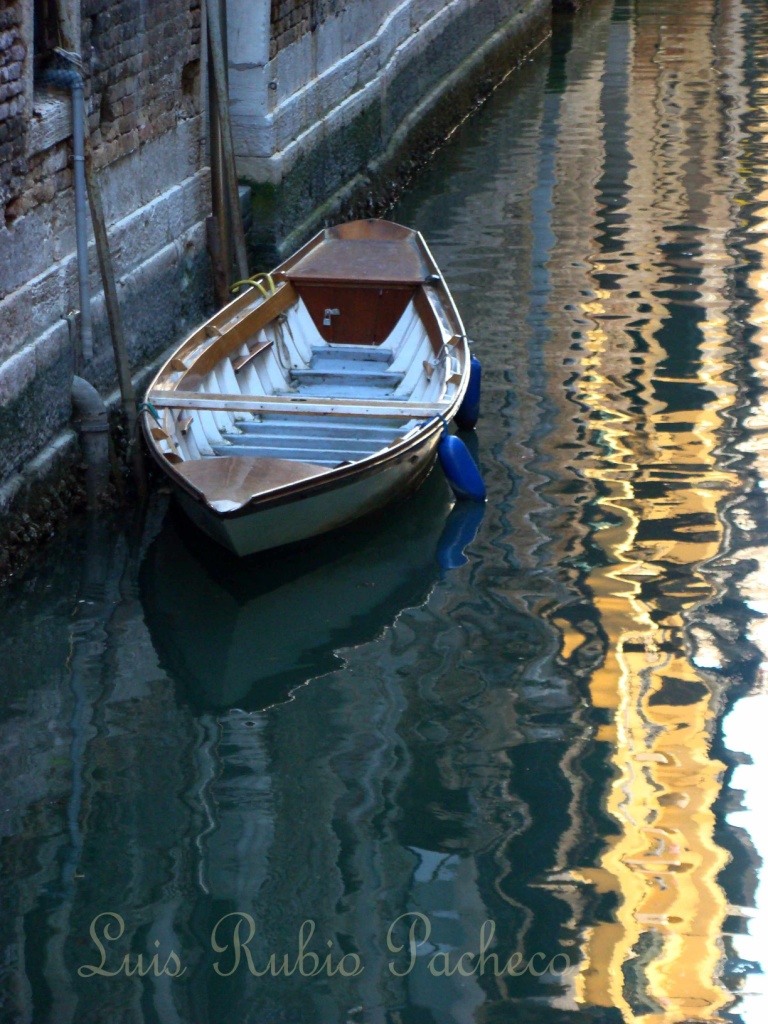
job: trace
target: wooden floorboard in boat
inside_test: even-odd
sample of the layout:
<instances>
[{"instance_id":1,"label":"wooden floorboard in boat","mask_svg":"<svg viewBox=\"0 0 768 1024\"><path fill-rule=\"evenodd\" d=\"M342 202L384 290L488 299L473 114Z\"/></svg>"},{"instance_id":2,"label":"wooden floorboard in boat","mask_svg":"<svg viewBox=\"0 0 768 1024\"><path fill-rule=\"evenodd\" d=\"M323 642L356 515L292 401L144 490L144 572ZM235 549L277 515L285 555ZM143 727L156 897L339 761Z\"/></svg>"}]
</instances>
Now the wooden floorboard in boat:
<instances>
[{"instance_id":1,"label":"wooden floorboard in boat","mask_svg":"<svg viewBox=\"0 0 768 1024\"><path fill-rule=\"evenodd\" d=\"M327 472L328 466L277 458L239 457L220 456L212 458L184 461L174 467L195 489L202 493L209 502L226 500L242 504L253 496Z\"/></svg>"}]
</instances>

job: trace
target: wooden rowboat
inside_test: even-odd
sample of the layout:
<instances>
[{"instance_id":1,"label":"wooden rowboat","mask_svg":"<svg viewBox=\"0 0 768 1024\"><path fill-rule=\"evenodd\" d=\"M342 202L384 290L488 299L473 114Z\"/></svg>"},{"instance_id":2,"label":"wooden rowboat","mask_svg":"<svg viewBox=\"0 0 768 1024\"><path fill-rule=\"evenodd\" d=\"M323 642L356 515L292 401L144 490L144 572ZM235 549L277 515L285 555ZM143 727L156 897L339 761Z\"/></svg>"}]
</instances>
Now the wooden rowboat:
<instances>
[{"instance_id":1,"label":"wooden rowboat","mask_svg":"<svg viewBox=\"0 0 768 1024\"><path fill-rule=\"evenodd\" d=\"M370 219L323 230L271 274L252 279L246 290L188 337L165 364L149 387L142 420L149 450L169 478L185 511L202 530L240 556L322 534L379 508L420 484L433 464L441 435L460 407L469 382L470 356L464 328L448 289L420 233L389 222Z\"/></svg>"}]
</instances>

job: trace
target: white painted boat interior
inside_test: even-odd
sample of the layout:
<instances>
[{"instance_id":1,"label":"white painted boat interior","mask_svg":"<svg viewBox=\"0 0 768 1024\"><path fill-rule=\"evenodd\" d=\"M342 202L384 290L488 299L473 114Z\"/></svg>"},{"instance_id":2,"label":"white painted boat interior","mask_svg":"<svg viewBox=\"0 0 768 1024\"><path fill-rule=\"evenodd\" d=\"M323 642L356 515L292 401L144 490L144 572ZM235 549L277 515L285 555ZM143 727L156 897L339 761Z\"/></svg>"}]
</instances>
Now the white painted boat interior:
<instances>
[{"instance_id":1,"label":"white painted boat interior","mask_svg":"<svg viewBox=\"0 0 768 1024\"><path fill-rule=\"evenodd\" d=\"M166 388L152 391L148 399L157 405L160 421L151 431L161 451L174 463L236 457L286 460L330 468L369 457L408 435L422 421L417 414L442 408L460 377L458 364L451 352L452 335L446 324L443 348L437 356L412 300L388 338L378 346L325 342L299 296L291 306L220 359L215 366L196 381L193 391L211 407L194 409L172 393L177 388L187 394L186 381L195 379L198 360L202 363L211 339L206 336L170 373ZM238 397L271 400L269 405L254 412L228 408ZM265 300L259 298L252 308L258 308Z\"/></svg>"}]
</instances>

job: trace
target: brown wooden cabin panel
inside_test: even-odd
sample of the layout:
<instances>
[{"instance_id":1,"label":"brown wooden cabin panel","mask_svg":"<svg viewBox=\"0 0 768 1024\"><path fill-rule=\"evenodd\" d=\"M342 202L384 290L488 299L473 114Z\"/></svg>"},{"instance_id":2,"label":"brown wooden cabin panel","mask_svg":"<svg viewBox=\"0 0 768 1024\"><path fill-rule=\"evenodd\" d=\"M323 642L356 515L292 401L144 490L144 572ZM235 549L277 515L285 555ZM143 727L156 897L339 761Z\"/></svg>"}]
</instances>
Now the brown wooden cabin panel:
<instances>
[{"instance_id":1,"label":"brown wooden cabin panel","mask_svg":"<svg viewBox=\"0 0 768 1024\"><path fill-rule=\"evenodd\" d=\"M306 306L320 335L329 343L365 345L378 345L386 340L400 319L416 290L416 286L392 287L354 287L328 283L312 285L296 282L298 291ZM326 310L339 310L338 314L326 318ZM330 326L324 323L324 319L330 319Z\"/></svg>"},{"instance_id":2,"label":"brown wooden cabin panel","mask_svg":"<svg viewBox=\"0 0 768 1024\"><path fill-rule=\"evenodd\" d=\"M430 268L413 240L402 242L387 240L375 240L355 241L347 239L330 238L307 252L302 259L289 268L282 268L275 272L276 279L286 279L296 283L315 284L337 282L349 285L382 286L415 285L423 282L430 273Z\"/></svg>"},{"instance_id":3,"label":"brown wooden cabin panel","mask_svg":"<svg viewBox=\"0 0 768 1024\"><path fill-rule=\"evenodd\" d=\"M389 221L374 219L369 219L364 221L356 221L343 223L330 228L326 233L329 237L356 240L360 239L395 240L399 241L412 239L416 233L411 229Z\"/></svg>"}]
</instances>

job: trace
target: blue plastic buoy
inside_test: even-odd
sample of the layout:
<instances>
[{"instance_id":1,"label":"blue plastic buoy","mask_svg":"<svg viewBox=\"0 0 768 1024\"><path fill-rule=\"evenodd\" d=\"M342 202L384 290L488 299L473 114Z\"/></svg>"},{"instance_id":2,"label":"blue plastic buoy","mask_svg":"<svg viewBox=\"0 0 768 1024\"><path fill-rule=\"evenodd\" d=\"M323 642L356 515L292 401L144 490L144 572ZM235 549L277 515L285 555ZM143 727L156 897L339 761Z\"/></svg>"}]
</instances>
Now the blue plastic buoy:
<instances>
[{"instance_id":1,"label":"blue plastic buoy","mask_svg":"<svg viewBox=\"0 0 768 1024\"><path fill-rule=\"evenodd\" d=\"M470 362L470 373L468 387L458 411L455 417L455 421L459 429L466 430L473 429L478 421L480 408L481 386L482 367L480 361L472 355Z\"/></svg>"},{"instance_id":2,"label":"blue plastic buoy","mask_svg":"<svg viewBox=\"0 0 768 1024\"><path fill-rule=\"evenodd\" d=\"M438 454L441 465L447 479L457 498L461 500L484 501L486 497L486 489L483 479L466 445L455 435L444 433L438 445Z\"/></svg>"},{"instance_id":3,"label":"blue plastic buoy","mask_svg":"<svg viewBox=\"0 0 768 1024\"><path fill-rule=\"evenodd\" d=\"M455 569L467 563L468 559L464 551L474 540L485 513L484 503L473 501L460 501L455 504L446 521L436 551L436 559L441 568L445 570Z\"/></svg>"}]
</instances>

